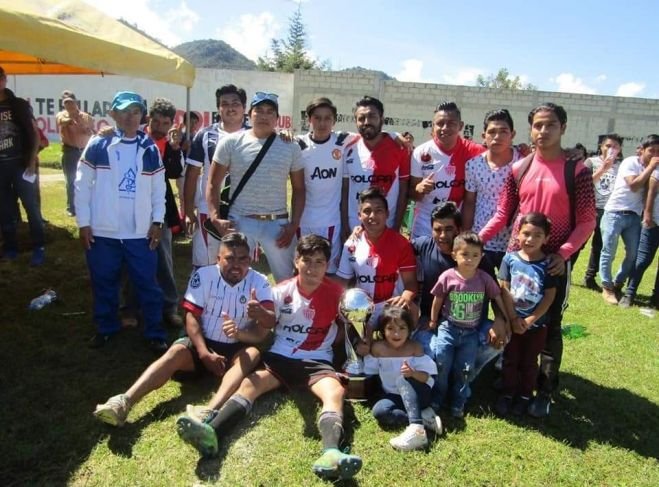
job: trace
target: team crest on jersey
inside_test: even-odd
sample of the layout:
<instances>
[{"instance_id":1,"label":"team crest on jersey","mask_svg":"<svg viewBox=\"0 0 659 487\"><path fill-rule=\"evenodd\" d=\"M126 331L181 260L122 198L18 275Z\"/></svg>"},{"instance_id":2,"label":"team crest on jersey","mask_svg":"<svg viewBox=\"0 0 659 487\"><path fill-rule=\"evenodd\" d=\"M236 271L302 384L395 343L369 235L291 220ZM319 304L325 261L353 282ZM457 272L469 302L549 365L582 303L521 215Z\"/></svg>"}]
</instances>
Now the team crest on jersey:
<instances>
[{"instance_id":1,"label":"team crest on jersey","mask_svg":"<svg viewBox=\"0 0 659 487\"><path fill-rule=\"evenodd\" d=\"M307 307L303 310L303 314L305 318L311 321L314 319L315 314L315 310L309 307Z\"/></svg>"},{"instance_id":2,"label":"team crest on jersey","mask_svg":"<svg viewBox=\"0 0 659 487\"><path fill-rule=\"evenodd\" d=\"M454 165L452 164L448 164L450 165L445 166L444 170L448 176L449 175L454 176L456 171L456 169Z\"/></svg>"},{"instance_id":3,"label":"team crest on jersey","mask_svg":"<svg viewBox=\"0 0 659 487\"><path fill-rule=\"evenodd\" d=\"M283 301L284 304L288 304L292 303L293 300L291 295L286 295Z\"/></svg>"},{"instance_id":4,"label":"team crest on jersey","mask_svg":"<svg viewBox=\"0 0 659 487\"><path fill-rule=\"evenodd\" d=\"M349 247L348 245L348 249L349 253L354 254L356 248L355 245L350 245Z\"/></svg>"},{"instance_id":5,"label":"team crest on jersey","mask_svg":"<svg viewBox=\"0 0 659 487\"><path fill-rule=\"evenodd\" d=\"M339 149L335 149L332 151L332 155L333 159L338 160L340 160L342 155L342 153Z\"/></svg>"},{"instance_id":6,"label":"team crest on jersey","mask_svg":"<svg viewBox=\"0 0 659 487\"><path fill-rule=\"evenodd\" d=\"M241 304L245 304L247 301L247 297L245 295L241 295L239 299L239 301Z\"/></svg>"},{"instance_id":7,"label":"team crest on jersey","mask_svg":"<svg viewBox=\"0 0 659 487\"><path fill-rule=\"evenodd\" d=\"M191 278L190 281L190 287L195 289L199 288L201 284L200 279L199 273L195 272Z\"/></svg>"},{"instance_id":8,"label":"team crest on jersey","mask_svg":"<svg viewBox=\"0 0 659 487\"><path fill-rule=\"evenodd\" d=\"M431 156L430 154L426 152L421 155L421 158L420 158L422 162L426 163L431 161Z\"/></svg>"}]
</instances>

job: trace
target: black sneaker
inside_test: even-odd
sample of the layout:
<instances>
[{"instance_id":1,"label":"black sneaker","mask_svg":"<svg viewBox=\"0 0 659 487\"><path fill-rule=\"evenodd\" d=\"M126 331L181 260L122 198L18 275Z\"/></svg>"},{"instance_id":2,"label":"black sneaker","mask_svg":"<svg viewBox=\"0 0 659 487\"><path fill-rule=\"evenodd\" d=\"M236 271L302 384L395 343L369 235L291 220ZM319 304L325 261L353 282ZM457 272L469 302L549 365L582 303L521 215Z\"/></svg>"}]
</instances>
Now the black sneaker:
<instances>
[{"instance_id":1,"label":"black sneaker","mask_svg":"<svg viewBox=\"0 0 659 487\"><path fill-rule=\"evenodd\" d=\"M168 345L166 341L161 339L149 339L147 342L147 346L150 350L156 354L161 355L167 351Z\"/></svg>"},{"instance_id":2,"label":"black sneaker","mask_svg":"<svg viewBox=\"0 0 659 487\"><path fill-rule=\"evenodd\" d=\"M510 411L512 404L512 397L508 395L500 395L497 400L495 406L495 411L497 415L502 416L507 416Z\"/></svg>"},{"instance_id":3,"label":"black sneaker","mask_svg":"<svg viewBox=\"0 0 659 487\"><path fill-rule=\"evenodd\" d=\"M594 277L585 277L583 283L584 287L596 291L601 293L602 289L597 283Z\"/></svg>"},{"instance_id":4,"label":"black sneaker","mask_svg":"<svg viewBox=\"0 0 659 487\"><path fill-rule=\"evenodd\" d=\"M107 334L102 334L98 333L90 339L88 343L88 347L92 349L99 349L105 346L111 339L113 335Z\"/></svg>"},{"instance_id":5,"label":"black sneaker","mask_svg":"<svg viewBox=\"0 0 659 487\"><path fill-rule=\"evenodd\" d=\"M517 397L515 400L511 409L511 413L517 416L521 416L527 413L530 401L529 397Z\"/></svg>"},{"instance_id":6,"label":"black sneaker","mask_svg":"<svg viewBox=\"0 0 659 487\"><path fill-rule=\"evenodd\" d=\"M551 403L551 397L548 395L540 393L535 398L530 404L528 408L528 414L533 417L538 418L543 418L549 416L550 409Z\"/></svg>"}]
</instances>

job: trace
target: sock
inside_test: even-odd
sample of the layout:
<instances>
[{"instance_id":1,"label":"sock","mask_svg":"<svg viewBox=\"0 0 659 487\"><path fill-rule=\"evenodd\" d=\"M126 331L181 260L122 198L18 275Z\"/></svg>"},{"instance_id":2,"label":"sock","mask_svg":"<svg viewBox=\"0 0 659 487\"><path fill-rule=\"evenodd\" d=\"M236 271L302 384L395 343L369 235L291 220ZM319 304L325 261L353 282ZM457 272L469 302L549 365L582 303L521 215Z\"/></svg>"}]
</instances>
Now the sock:
<instances>
[{"instance_id":1,"label":"sock","mask_svg":"<svg viewBox=\"0 0 659 487\"><path fill-rule=\"evenodd\" d=\"M238 394L233 394L229 399L218 412L218 413L209 423L216 431L220 429L226 431L229 427L234 425L251 411L252 403L242 396Z\"/></svg>"},{"instance_id":2,"label":"sock","mask_svg":"<svg viewBox=\"0 0 659 487\"><path fill-rule=\"evenodd\" d=\"M343 428L342 423L343 419L342 414L332 411L323 411L320 415L318 421L318 426L321 435L323 446L323 451L331 448L338 449L339 442L343 433Z\"/></svg>"}]
</instances>

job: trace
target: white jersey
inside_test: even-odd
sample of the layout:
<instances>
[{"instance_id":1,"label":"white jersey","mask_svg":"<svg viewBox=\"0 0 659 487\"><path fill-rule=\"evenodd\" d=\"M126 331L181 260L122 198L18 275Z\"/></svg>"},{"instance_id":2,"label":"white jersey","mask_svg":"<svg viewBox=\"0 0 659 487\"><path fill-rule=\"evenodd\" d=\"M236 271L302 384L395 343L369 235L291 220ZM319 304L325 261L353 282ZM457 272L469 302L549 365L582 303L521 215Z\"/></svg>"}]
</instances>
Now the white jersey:
<instances>
[{"instance_id":1,"label":"white jersey","mask_svg":"<svg viewBox=\"0 0 659 487\"><path fill-rule=\"evenodd\" d=\"M275 286L272 292L274 299L277 322L275 330L275 339L270 351L290 358L332 361L332 346L337 334L337 326L334 321L338 313L339 303L343 290L341 286L326 277L320 285L311 295L306 296L300 292L297 284L298 278L294 277Z\"/></svg>"},{"instance_id":2,"label":"white jersey","mask_svg":"<svg viewBox=\"0 0 659 487\"><path fill-rule=\"evenodd\" d=\"M245 329L250 320L247 315L247 304L250 299L251 290L255 289L257 300L262 303L273 301L272 290L266 276L250 268L244 279L232 286L223 279L218 264L199 268L191 276L184 298L183 307L200 318L204 337L210 340L226 343L236 343L237 339L227 337L223 331L224 313L235 321L239 329Z\"/></svg>"},{"instance_id":3,"label":"white jersey","mask_svg":"<svg viewBox=\"0 0 659 487\"><path fill-rule=\"evenodd\" d=\"M332 132L328 140L321 143L314 141L309 133L297 138L302 151L302 162L304 166L306 196L304 209L301 220L300 227L328 227L333 226L340 227L340 212L341 192L343 173L343 153L349 142L349 134Z\"/></svg>"}]
</instances>

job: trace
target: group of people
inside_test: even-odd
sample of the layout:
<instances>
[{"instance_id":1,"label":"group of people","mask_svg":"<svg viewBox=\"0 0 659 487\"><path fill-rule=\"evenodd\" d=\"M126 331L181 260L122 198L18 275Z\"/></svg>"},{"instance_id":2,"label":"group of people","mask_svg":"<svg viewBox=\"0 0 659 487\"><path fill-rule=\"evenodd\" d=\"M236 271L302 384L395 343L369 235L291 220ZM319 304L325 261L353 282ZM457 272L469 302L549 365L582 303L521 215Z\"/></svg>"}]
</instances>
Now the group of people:
<instances>
[{"instance_id":1,"label":"group of people","mask_svg":"<svg viewBox=\"0 0 659 487\"><path fill-rule=\"evenodd\" d=\"M638 156L624 160L614 182L609 172L617 155L606 153L615 133L603 139L601 167L562 149L561 138L568 124L565 109L549 102L535 107L527 116L535 151L525 156L513 145L515 126L507 109L492 110L484 116L483 145L460 137L464 125L456 103L441 102L433 112L431 139L412 149L407 137L383 132L384 105L368 95L355 104L356 133L334 131L338 111L329 98L317 97L306 106L311 132L298 137L276 135L279 107L277 94L256 92L248 105L245 90L228 84L215 91L220 121L197 132L187 153L173 120L175 111L169 100L154 99L149 110L139 94L119 91L113 99L110 113L117 126L91 138L79 155L70 212L75 214L91 275L96 331L92 346L107 345L121 328L118 311L123 271L130 277L150 348L162 354L125 392L111 397L93 412L101 422L123 426L134 404L165 383L178 371L210 373L222 379L217 391L206 405L190 405L176 423L178 435L205 456L216 455L219 439L249 413L256 398L279 387L309 389L322 403L318 424L324 450L311 469L327 479L352 478L362 466L361 457L341 451L345 375L338 352L346 339L339 303L345 288L358 286L375 302L364 337L348 336L363 359L365 373L380 376L383 396L373 398L373 416L384 426L406 428L389 442L400 451L422 448L428 444L427 431L442 434L442 409L461 419L471 395L470 383L485 364L502 353L501 391L494 408L497 413L547 417L557 388L563 349L561 325L569 294L571 265L599 223L596 184L626 185L635 198L633 208L620 208L612 203L632 197L610 198L604 212L600 266L604 292L624 282L630 269L610 279L610 264L618 237L642 201L644 230L656 228L652 215L659 160L659 135L648 136ZM192 237L192 273L182 301L184 337L167 346L163 320L176 313L177 296L171 257L171 227L181 223L168 179L180 178L184 168L183 203L185 229ZM416 202L409 240L400 231L409 200ZM250 266L264 252L276 285ZM142 117L148 113L145 132L141 130ZM648 248L657 239L648 231Z\"/></svg>"}]
</instances>

